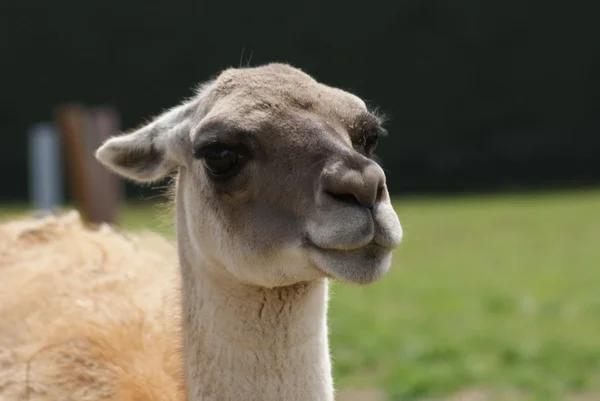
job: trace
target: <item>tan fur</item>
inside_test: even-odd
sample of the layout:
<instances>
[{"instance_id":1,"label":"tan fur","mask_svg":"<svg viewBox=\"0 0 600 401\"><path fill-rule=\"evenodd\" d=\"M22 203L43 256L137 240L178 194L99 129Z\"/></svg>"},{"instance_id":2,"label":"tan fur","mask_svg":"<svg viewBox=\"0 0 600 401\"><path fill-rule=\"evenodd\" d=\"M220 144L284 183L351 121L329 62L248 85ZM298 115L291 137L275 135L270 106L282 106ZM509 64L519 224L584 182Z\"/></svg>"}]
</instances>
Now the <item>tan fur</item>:
<instances>
[{"instance_id":1,"label":"tan fur","mask_svg":"<svg viewBox=\"0 0 600 401\"><path fill-rule=\"evenodd\" d=\"M177 261L174 247L162 238L149 234L129 238L105 226L93 231L83 226L76 212L63 217L49 217L42 220L25 219L0 225L0 400L140 400L167 401L184 399L179 329L180 323L179 314Z\"/></svg>"},{"instance_id":2,"label":"tan fur","mask_svg":"<svg viewBox=\"0 0 600 401\"><path fill-rule=\"evenodd\" d=\"M401 242L402 229L389 197L382 168L371 157L367 139L382 131L380 120L368 111L360 97L322 84L300 70L279 63L253 68L229 69L199 88L196 95L130 133L109 139L95 155L109 169L136 182L151 182L175 173L174 200L176 211L177 259L168 245L152 235L130 241L106 228L94 233L83 230L74 222L49 219L46 223L14 223L3 228L1 268L9 279L2 283L0 345L8 352L2 374L7 401L30 399L33 392L45 401L72 394L78 400L169 400L186 398L190 401L332 401L334 394L327 330L328 278L367 285L381 278L390 267L392 250ZM217 145L218 154L240 154L239 162L224 179L211 175L206 161ZM173 273L178 259L180 276ZM30 368L36 360L37 372Z\"/></svg>"}]
</instances>

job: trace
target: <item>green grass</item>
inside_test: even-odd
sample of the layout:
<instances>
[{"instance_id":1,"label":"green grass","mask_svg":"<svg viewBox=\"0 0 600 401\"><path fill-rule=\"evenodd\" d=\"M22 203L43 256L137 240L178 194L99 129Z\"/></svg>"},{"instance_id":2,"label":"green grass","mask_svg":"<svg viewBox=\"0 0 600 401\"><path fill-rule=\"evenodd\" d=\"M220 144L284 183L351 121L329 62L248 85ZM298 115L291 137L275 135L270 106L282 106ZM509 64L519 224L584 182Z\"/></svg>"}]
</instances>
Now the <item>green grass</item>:
<instances>
[{"instance_id":1,"label":"green grass","mask_svg":"<svg viewBox=\"0 0 600 401\"><path fill-rule=\"evenodd\" d=\"M600 399L600 191L521 196L513 195L434 199L397 199L395 205L405 231L405 240L395 255L393 265L387 276L377 284L361 287L337 283L333 285L330 315L331 343L337 387L383 389L391 400L439 399L465 389L482 388L497 396L488 399L519 401L531 400L542 401L562 400L579 393L598 395L589 399ZM168 219L158 217L162 210L138 205L124 208L123 221L126 228L151 227L169 236L173 232Z\"/></svg>"},{"instance_id":2,"label":"green grass","mask_svg":"<svg viewBox=\"0 0 600 401\"><path fill-rule=\"evenodd\" d=\"M405 241L395 255L393 267L387 277L377 284L364 288L336 285L331 310L332 340L336 376L340 386L365 386L385 388L393 400L409 400L450 394L467 387L484 386L499 394L505 391L517 391L521 396L511 395L510 400L563 400L566 394L600 390L600 198L600 192L537 196L474 197L463 199L398 201L395 205L405 229Z\"/></svg>"}]
</instances>

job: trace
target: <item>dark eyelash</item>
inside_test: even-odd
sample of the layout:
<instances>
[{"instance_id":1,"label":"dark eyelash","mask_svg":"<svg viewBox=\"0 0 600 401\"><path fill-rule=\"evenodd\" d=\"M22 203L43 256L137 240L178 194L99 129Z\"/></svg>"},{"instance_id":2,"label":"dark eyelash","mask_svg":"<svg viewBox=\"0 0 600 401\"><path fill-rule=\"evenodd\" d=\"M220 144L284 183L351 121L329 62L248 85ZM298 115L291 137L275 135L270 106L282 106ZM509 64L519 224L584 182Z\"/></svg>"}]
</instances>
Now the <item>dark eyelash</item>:
<instances>
[{"instance_id":1,"label":"dark eyelash","mask_svg":"<svg viewBox=\"0 0 600 401\"><path fill-rule=\"evenodd\" d=\"M382 127L378 127L376 130L380 138L388 137L389 135L388 131L384 128Z\"/></svg>"}]
</instances>

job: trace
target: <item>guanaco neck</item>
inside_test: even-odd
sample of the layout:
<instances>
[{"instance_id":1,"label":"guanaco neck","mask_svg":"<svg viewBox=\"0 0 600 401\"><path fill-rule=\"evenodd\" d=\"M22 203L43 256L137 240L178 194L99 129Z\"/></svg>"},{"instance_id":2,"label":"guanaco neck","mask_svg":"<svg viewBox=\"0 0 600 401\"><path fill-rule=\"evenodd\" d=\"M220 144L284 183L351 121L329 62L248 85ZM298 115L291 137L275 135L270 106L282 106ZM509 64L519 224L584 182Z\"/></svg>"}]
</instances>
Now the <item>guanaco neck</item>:
<instances>
[{"instance_id":1,"label":"guanaco neck","mask_svg":"<svg viewBox=\"0 0 600 401\"><path fill-rule=\"evenodd\" d=\"M254 287L220 277L211 276L205 265L207 261L192 257L192 248L185 238L178 235L178 239L182 280L182 306L184 370L188 401L226 401L230 400L265 401L330 401L334 399L327 331L327 283L325 279L273 289Z\"/></svg>"}]
</instances>

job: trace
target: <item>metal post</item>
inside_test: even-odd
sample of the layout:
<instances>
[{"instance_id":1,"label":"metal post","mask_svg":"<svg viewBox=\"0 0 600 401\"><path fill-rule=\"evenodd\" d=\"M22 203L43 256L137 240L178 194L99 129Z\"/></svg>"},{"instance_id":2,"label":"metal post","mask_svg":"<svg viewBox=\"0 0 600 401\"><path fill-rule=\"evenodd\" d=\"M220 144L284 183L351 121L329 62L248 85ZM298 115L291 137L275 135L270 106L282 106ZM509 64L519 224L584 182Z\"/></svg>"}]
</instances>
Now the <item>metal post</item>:
<instances>
[{"instance_id":1,"label":"metal post","mask_svg":"<svg viewBox=\"0 0 600 401\"><path fill-rule=\"evenodd\" d=\"M42 122L31 127L28 134L29 166L29 186L30 198L33 208L44 213L51 213L63 203L63 182L60 143L60 139L53 125L47 122Z\"/></svg>"}]
</instances>

